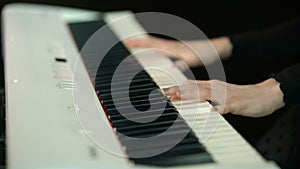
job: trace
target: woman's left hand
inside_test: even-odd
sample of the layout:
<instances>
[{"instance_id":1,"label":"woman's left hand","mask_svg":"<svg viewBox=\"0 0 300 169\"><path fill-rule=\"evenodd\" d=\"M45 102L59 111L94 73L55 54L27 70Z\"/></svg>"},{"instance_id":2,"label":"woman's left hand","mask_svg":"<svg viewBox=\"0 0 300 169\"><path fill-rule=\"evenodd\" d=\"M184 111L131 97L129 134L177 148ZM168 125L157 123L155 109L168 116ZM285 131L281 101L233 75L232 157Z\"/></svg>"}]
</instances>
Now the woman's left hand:
<instances>
[{"instance_id":1,"label":"woman's left hand","mask_svg":"<svg viewBox=\"0 0 300 169\"><path fill-rule=\"evenodd\" d=\"M263 82L252 85L237 85L231 84L216 80L202 81L186 81L183 85L179 86L173 86L163 90L163 93L167 96L172 100L189 99L199 99L199 101L204 101L209 100L215 104L214 109L223 114L230 113L238 115L253 117L259 117L266 116L272 114L276 110L284 106L283 98L283 94L279 87L280 83L278 83L275 79L271 78Z\"/></svg>"}]
</instances>

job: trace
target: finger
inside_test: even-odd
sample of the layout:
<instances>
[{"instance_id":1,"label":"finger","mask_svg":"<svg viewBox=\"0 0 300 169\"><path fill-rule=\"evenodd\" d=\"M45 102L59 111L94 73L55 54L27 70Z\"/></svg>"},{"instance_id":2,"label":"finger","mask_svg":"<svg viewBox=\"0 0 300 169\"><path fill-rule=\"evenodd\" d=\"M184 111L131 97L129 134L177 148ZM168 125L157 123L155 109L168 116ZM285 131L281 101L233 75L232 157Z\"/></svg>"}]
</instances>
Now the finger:
<instances>
[{"instance_id":1,"label":"finger","mask_svg":"<svg viewBox=\"0 0 300 169\"><path fill-rule=\"evenodd\" d=\"M128 39L124 41L126 46L129 48L148 48L153 46L151 46L152 42L152 38L146 37L148 38L134 38Z\"/></svg>"},{"instance_id":2,"label":"finger","mask_svg":"<svg viewBox=\"0 0 300 169\"><path fill-rule=\"evenodd\" d=\"M212 101L218 103L222 103L224 104L225 102L227 86L226 87L227 83L221 81L215 80L209 80L205 81L196 81L198 87L200 91L201 98Z\"/></svg>"},{"instance_id":3,"label":"finger","mask_svg":"<svg viewBox=\"0 0 300 169\"><path fill-rule=\"evenodd\" d=\"M172 100L174 100L181 99L180 95L181 96L179 89L180 91L179 86L173 86L168 88L163 88L163 89L162 91L165 96L167 96Z\"/></svg>"},{"instance_id":4,"label":"finger","mask_svg":"<svg viewBox=\"0 0 300 169\"><path fill-rule=\"evenodd\" d=\"M163 88L163 90L162 90L164 95L175 95L177 91L181 90L179 88L179 86L174 86L167 88Z\"/></svg>"},{"instance_id":5,"label":"finger","mask_svg":"<svg viewBox=\"0 0 300 169\"><path fill-rule=\"evenodd\" d=\"M186 71L189 70L189 66L183 61L182 60L178 60L174 62L174 65L182 71Z\"/></svg>"},{"instance_id":6,"label":"finger","mask_svg":"<svg viewBox=\"0 0 300 169\"><path fill-rule=\"evenodd\" d=\"M205 86L211 87L211 85L210 80L198 80L196 81L197 85L201 85L207 87Z\"/></svg>"},{"instance_id":7,"label":"finger","mask_svg":"<svg viewBox=\"0 0 300 169\"><path fill-rule=\"evenodd\" d=\"M197 82L193 80L188 80L184 82L183 85L180 86L181 98L181 99L185 100L190 99L199 99L201 102L200 92L201 94L201 87L197 85Z\"/></svg>"},{"instance_id":8,"label":"finger","mask_svg":"<svg viewBox=\"0 0 300 169\"><path fill-rule=\"evenodd\" d=\"M181 94L181 93L182 92L178 91L174 94L176 95L171 95L170 98L170 100L174 101L175 100L181 100L182 99Z\"/></svg>"}]
</instances>

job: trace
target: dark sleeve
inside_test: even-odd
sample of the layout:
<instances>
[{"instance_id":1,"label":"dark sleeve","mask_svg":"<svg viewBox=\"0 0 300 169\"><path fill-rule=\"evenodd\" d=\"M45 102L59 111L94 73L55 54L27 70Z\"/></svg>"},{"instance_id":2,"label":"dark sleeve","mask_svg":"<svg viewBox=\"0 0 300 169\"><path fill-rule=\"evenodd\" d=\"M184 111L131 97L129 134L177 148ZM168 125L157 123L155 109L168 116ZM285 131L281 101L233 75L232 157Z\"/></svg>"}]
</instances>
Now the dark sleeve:
<instances>
[{"instance_id":1,"label":"dark sleeve","mask_svg":"<svg viewBox=\"0 0 300 169\"><path fill-rule=\"evenodd\" d=\"M229 36L232 43L233 44L232 59L243 60L255 60L260 61L270 59L275 60L285 59L289 59L289 57L298 57L300 54L300 17L298 17L289 21L273 27L264 30L258 31L254 31L246 33L241 34L237 34Z\"/></svg>"},{"instance_id":2,"label":"dark sleeve","mask_svg":"<svg viewBox=\"0 0 300 169\"><path fill-rule=\"evenodd\" d=\"M284 101L286 104L290 104L299 103L300 101L299 96L300 98L300 63L297 64L292 66L285 69L276 75L275 74L275 78L279 83L280 81L280 88L284 94Z\"/></svg>"}]
</instances>

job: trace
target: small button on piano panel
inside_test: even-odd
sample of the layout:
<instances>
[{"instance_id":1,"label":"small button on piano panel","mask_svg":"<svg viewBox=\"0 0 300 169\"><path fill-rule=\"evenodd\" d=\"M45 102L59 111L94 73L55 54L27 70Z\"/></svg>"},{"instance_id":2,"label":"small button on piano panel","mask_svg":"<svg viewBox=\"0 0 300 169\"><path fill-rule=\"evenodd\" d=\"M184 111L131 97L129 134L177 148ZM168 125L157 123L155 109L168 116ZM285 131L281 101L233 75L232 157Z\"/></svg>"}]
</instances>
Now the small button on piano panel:
<instances>
[{"instance_id":1,"label":"small button on piano panel","mask_svg":"<svg viewBox=\"0 0 300 169\"><path fill-rule=\"evenodd\" d=\"M57 87L60 89L72 91L73 90L77 90L77 86L74 80L74 73L72 69L65 53L63 45L58 41L57 41L51 40L53 41L48 42L47 47L48 45L48 52L52 55L53 59L53 63L52 65L55 79L58 79Z\"/></svg>"},{"instance_id":2,"label":"small button on piano panel","mask_svg":"<svg viewBox=\"0 0 300 169\"><path fill-rule=\"evenodd\" d=\"M54 78L58 79L58 82L57 87L64 90L77 90L77 86L75 81L74 80L74 74L72 69L70 65L67 61L67 59L59 57L55 57L54 60L52 67L53 65Z\"/></svg>"}]
</instances>

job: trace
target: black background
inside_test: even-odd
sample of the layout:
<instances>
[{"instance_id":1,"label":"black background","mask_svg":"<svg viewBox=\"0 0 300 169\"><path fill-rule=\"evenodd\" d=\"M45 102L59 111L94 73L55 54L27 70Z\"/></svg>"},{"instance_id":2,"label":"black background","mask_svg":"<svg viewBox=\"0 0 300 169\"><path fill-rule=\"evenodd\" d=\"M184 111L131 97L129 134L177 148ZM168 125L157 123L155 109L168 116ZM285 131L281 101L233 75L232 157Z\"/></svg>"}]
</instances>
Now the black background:
<instances>
[{"instance_id":1,"label":"black background","mask_svg":"<svg viewBox=\"0 0 300 169\"><path fill-rule=\"evenodd\" d=\"M77 7L96 10L105 11L128 9L137 12L152 11L169 13L186 19L197 26L210 38L223 35L228 35L245 32L252 30L258 30L275 25L300 15L300 2L296 0L288 0L282 1L278 0L272 1L248 0L228 0L224 1L220 0L198 1L193 0L179 1L165 1L159 0L143 1L133 0L129 1L121 0L104 0L100 1L90 0L66 0L62 1L40 0L0 0L0 9L6 4L16 2L31 2L49 4ZM285 66L290 65L292 61L286 61L286 63L273 63L272 62L256 64L258 63L248 63L246 64L234 63L229 60L224 62L225 70L228 82L241 84L245 84L259 82L266 78L269 73L274 72L278 72ZM196 76L202 79L206 79L203 69L195 71L200 72ZM3 87L3 78L0 82Z\"/></svg>"},{"instance_id":2,"label":"black background","mask_svg":"<svg viewBox=\"0 0 300 169\"><path fill-rule=\"evenodd\" d=\"M197 26L210 38L218 36L246 32L252 30L258 30L275 25L300 15L300 2L296 0L275 0L271 1L253 0L216 0L202 1L198 0L191 1L187 0L183 1L141 0L133 0L129 1L123 0L104 0L100 1L84 0L64 0L60 1L42 0L24 0L20 1L6 0L0 0L0 8L9 3L16 2L33 2L60 5L105 11L128 9L137 12L152 11L170 13L186 19ZM225 115L226 118L240 133L268 159L276 160L279 164L285 168L293 168L300 167L295 162L300 158L297 156L293 156L294 162L289 158L278 156L272 154L266 155L258 144L264 136L274 132L273 127L279 119L284 118L280 111L270 116L263 118L255 119L230 115ZM250 63L240 63L232 62L230 59L224 62L224 66L228 82L242 84L255 83L267 78L268 74L272 72L279 72L283 67L293 64L288 60L284 63L278 63L270 61L267 63L263 63L254 65ZM199 79L206 79L205 70L200 68L195 70ZM1 84L3 88L3 74L1 75L2 80ZM270 145L270 149L275 148ZM293 143L289 141L288 145ZM276 153L282 153L280 151Z\"/></svg>"},{"instance_id":3,"label":"black background","mask_svg":"<svg viewBox=\"0 0 300 169\"><path fill-rule=\"evenodd\" d=\"M1 0L0 8L6 4L14 2L36 2L40 3L62 5L96 10L107 11L114 10L129 9L135 12L154 11L170 13L184 18L198 26L210 37L219 35L228 34L239 32L242 32L253 29L259 29L279 23L284 20L288 19L299 14L299 2L296 0L289 0L281 1L277 0L273 1L247 0L240 1L238 0L229 0L223 1L219 0L199 1L192 0L180 1L163 1L159 0L143 1L133 0L129 1L123 0L104 0L100 1L90 0L66 0L62 1L40 0Z\"/></svg>"}]
</instances>

